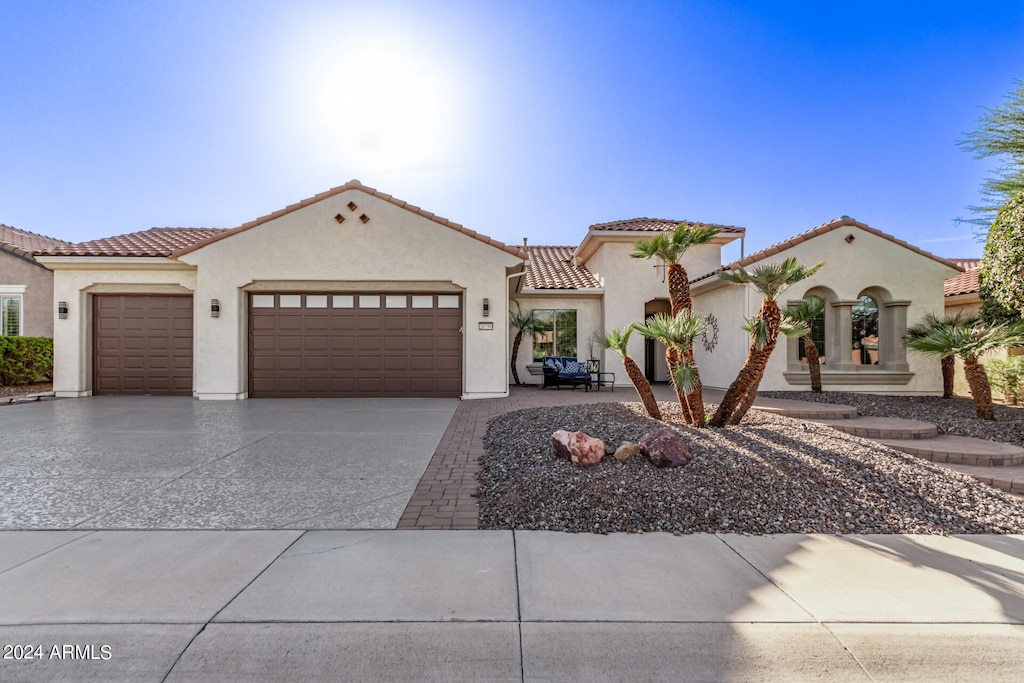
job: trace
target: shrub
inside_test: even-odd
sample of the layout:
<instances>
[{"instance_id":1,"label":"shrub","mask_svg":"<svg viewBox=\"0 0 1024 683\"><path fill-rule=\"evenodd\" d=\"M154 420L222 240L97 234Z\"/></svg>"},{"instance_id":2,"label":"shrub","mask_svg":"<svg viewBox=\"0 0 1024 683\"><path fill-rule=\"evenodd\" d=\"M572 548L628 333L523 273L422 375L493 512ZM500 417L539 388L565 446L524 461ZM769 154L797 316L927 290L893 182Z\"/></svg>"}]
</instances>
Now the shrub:
<instances>
[{"instance_id":1,"label":"shrub","mask_svg":"<svg viewBox=\"0 0 1024 683\"><path fill-rule=\"evenodd\" d=\"M53 364L53 340L49 338L23 337L0 337L0 386L7 386L28 384L52 378Z\"/></svg>"},{"instance_id":2,"label":"shrub","mask_svg":"<svg viewBox=\"0 0 1024 683\"><path fill-rule=\"evenodd\" d=\"M1003 395L1004 399L1012 405L1017 405L1021 398L1024 398L1024 356L1013 356L1005 358L993 358L984 360L983 364L991 382Z\"/></svg>"}]
</instances>

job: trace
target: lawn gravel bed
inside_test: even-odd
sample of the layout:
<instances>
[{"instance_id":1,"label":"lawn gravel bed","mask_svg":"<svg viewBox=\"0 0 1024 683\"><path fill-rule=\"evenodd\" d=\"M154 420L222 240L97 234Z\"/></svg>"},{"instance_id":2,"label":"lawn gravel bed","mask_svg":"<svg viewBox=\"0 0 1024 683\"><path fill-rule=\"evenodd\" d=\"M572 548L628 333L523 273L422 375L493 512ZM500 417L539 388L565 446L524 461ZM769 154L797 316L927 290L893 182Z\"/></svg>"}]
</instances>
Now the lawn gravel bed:
<instances>
[{"instance_id":1,"label":"lawn gravel bed","mask_svg":"<svg viewBox=\"0 0 1024 683\"><path fill-rule=\"evenodd\" d=\"M647 418L640 403L606 403L520 410L500 415L489 422L478 481L480 529L521 529L600 533L666 531L678 533L723 532L758 534L796 533L881 534L910 533L933 534L1024 533L1024 500L943 467L830 428L799 420L752 410L739 427L695 430L680 424L678 404L661 403L666 423ZM658 469L643 455L621 462L608 455L596 465L582 466L555 457L549 438L556 429L580 430L616 446L624 440L637 442L643 434L667 424L688 443L695 459L686 467Z\"/></svg>"},{"instance_id":2,"label":"lawn gravel bed","mask_svg":"<svg viewBox=\"0 0 1024 683\"><path fill-rule=\"evenodd\" d=\"M1007 443L1024 448L1024 407L994 404L996 421L977 420L974 402L969 398L954 398L946 399L936 396L893 396L824 391L820 393L775 391L777 392L759 392L758 397L797 400L850 405L856 407L860 415L882 417L905 418L935 423L940 433L972 437Z\"/></svg>"}]
</instances>

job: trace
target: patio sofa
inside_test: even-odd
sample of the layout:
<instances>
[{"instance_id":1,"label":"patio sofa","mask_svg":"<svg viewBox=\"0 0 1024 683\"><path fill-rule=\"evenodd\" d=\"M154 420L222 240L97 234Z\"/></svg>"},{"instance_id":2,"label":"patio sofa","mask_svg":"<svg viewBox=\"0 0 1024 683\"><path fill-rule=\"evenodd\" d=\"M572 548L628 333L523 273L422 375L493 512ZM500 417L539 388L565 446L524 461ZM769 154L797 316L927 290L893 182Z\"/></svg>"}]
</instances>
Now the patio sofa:
<instances>
[{"instance_id":1,"label":"patio sofa","mask_svg":"<svg viewBox=\"0 0 1024 683\"><path fill-rule=\"evenodd\" d=\"M544 357L542 363L544 382L542 388L568 386L574 389L578 386L584 386L588 392L592 383L591 373L587 371L585 364L572 357Z\"/></svg>"}]
</instances>

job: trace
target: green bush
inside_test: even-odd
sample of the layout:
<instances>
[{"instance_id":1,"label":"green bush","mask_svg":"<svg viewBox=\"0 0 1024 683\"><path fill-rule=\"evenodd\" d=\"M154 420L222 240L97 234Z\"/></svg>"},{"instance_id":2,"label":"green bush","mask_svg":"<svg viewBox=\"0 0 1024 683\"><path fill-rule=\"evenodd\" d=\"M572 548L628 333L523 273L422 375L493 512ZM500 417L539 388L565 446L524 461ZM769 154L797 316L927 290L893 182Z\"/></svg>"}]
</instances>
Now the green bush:
<instances>
[{"instance_id":1,"label":"green bush","mask_svg":"<svg viewBox=\"0 0 1024 683\"><path fill-rule=\"evenodd\" d=\"M1002 393L1005 401L1015 406L1024 396L1024 356L1012 356L1005 358L993 358L984 360L983 364L989 377L990 384Z\"/></svg>"},{"instance_id":2,"label":"green bush","mask_svg":"<svg viewBox=\"0 0 1024 683\"><path fill-rule=\"evenodd\" d=\"M53 371L53 340L49 338L23 337L0 337L0 386L24 385L50 379Z\"/></svg>"}]
</instances>

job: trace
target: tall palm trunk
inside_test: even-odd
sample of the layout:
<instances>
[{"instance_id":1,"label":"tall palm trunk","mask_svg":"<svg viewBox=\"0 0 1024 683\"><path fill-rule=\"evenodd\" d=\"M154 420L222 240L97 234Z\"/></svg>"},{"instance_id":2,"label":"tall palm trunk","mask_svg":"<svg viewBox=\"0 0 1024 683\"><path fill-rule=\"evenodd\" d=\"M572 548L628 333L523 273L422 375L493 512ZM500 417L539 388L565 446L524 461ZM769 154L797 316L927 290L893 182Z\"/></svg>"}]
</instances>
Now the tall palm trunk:
<instances>
[{"instance_id":1,"label":"tall palm trunk","mask_svg":"<svg viewBox=\"0 0 1024 683\"><path fill-rule=\"evenodd\" d=\"M977 419L995 420L990 384L984 366L976 360L964 359L965 373L975 406Z\"/></svg>"},{"instance_id":2,"label":"tall palm trunk","mask_svg":"<svg viewBox=\"0 0 1024 683\"><path fill-rule=\"evenodd\" d=\"M735 379L728 389L710 424L717 427L739 424L752 404L769 359L776 344L782 321L781 312L776 301L770 299L764 301L758 315L758 319L764 319L767 329L767 336L762 347L758 348L756 334L753 335L745 362Z\"/></svg>"},{"instance_id":3,"label":"tall palm trunk","mask_svg":"<svg viewBox=\"0 0 1024 683\"><path fill-rule=\"evenodd\" d=\"M694 422L693 418L687 398L682 391L681 387L677 385L674 379L682 363L682 358L680 352L677 348L669 347L666 350L666 363L674 391L675 391L680 407L684 423L692 426Z\"/></svg>"},{"instance_id":4,"label":"tall palm trunk","mask_svg":"<svg viewBox=\"0 0 1024 683\"><path fill-rule=\"evenodd\" d=\"M705 414L702 396L702 389L691 345L683 351L683 358L693 368L694 376L694 382L692 390L684 395L677 386L676 392L684 418L689 425L698 428L706 427ZM677 263L668 264L668 286L671 309L671 314L675 316L682 311L692 311L692 301L688 277L684 268ZM679 368L678 361L674 370L669 362L669 368L674 378L675 370Z\"/></svg>"},{"instance_id":5,"label":"tall palm trunk","mask_svg":"<svg viewBox=\"0 0 1024 683\"><path fill-rule=\"evenodd\" d=\"M810 337L804 337L805 349L805 354L807 359L811 382L811 392L818 393L822 392L820 361L819 352L815 343Z\"/></svg>"},{"instance_id":6,"label":"tall palm trunk","mask_svg":"<svg viewBox=\"0 0 1024 683\"><path fill-rule=\"evenodd\" d=\"M943 386L943 398L952 398L954 393L955 367L955 356L948 356L941 359L941 366Z\"/></svg>"},{"instance_id":7,"label":"tall palm trunk","mask_svg":"<svg viewBox=\"0 0 1024 683\"><path fill-rule=\"evenodd\" d=\"M637 364L630 356L626 355L623 358L623 364L627 375L632 382L649 416L658 420L662 420L662 416L656 399L650 384Z\"/></svg>"},{"instance_id":8,"label":"tall palm trunk","mask_svg":"<svg viewBox=\"0 0 1024 683\"><path fill-rule=\"evenodd\" d=\"M516 387L521 385L517 370L517 359L520 345L524 334L520 331L516 335L513 342L511 357L511 370Z\"/></svg>"}]
</instances>

